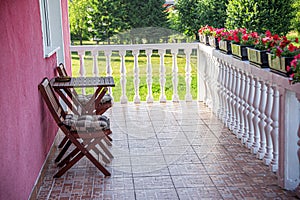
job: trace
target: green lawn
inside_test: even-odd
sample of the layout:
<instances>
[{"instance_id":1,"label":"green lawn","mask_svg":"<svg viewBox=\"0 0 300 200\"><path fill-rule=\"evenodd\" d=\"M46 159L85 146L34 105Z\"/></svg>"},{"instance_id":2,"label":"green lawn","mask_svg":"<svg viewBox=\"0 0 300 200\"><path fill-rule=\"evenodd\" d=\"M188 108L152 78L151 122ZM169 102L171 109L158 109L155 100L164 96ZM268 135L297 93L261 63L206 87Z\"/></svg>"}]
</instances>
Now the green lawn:
<instances>
[{"instance_id":1,"label":"green lawn","mask_svg":"<svg viewBox=\"0 0 300 200\"><path fill-rule=\"evenodd\" d=\"M157 101L159 100L160 90L160 71L159 73L160 67L159 62L161 61L157 52L153 52L151 59L152 65L152 88L154 100ZM126 90L127 96L129 101L133 101L134 95L134 74L133 69L134 61L131 52L127 52L125 59L126 69L126 79L127 77ZM112 67L114 80L116 85L113 89L113 95L116 102L120 100L121 93L120 76L120 58L117 52L113 52L111 59L111 63ZM139 59L139 76L140 80L139 89L140 93L141 101L146 101L147 92L146 71L147 64L146 61L146 56L144 52L140 52ZM177 58L178 68L178 92L180 100L184 100L186 92L185 73L185 64L186 60L184 54L179 54ZM165 54L166 79L165 92L168 100L172 99L173 90L172 79L172 57L170 53ZM193 99L196 99L197 95L197 76L196 65L197 59L196 55L192 55L191 60L192 76L191 91ZM98 63L99 69L98 69L101 76L106 76L106 64L105 57L103 52L99 52ZM93 62L89 52L87 52L85 58L84 63L85 61L86 76L93 76L92 70ZM79 58L76 53L72 53L72 72L73 76L79 76ZM91 93L93 89L89 89L86 93Z\"/></svg>"}]
</instances>

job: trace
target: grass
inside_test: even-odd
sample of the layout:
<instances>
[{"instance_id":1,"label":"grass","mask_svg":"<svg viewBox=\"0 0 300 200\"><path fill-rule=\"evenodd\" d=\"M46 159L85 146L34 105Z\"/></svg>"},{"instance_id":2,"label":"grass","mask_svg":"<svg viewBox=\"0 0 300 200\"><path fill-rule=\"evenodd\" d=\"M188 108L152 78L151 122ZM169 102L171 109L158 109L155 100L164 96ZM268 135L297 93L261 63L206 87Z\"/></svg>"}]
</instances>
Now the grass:
<instances>
[{"instance_id":1,"label":"grass","mask_svg":"<svg viewBox=\"0 0 300 200\"><path fill-rule=\"evenodd\" d=\"M126 72L126 94L128 98L128 101L133 101L135 92L134 91L134 59L131 52L127 52L127 55L125 56ZM151 58L152 68L152 94L155 101L159 101L160 91L160 58L157 52L154 51ZM139 92L141 101L145 101L148 93L146 77L147 77L147 58L144 52L140 52L139 59L139 77L140 81L139 86ZM120 100L121 95L120 72L120 57L117 52L113 52L111 59L111 63L114 80L116 85L113 88L113 95L116 102ZM180 100L184 100L186 92L185 70L185 66L186 60L184 54L179 54L177 58L178 70L178 93ZM165 65L166 71L165 75L166 80L165 87L165 92L167 100L171 100L173 95L172 72L172 57L170 53L165 54ZM196 55L191 55L191 66L192 70L191 75L192 79L191 84L191 93L194 100L197 96L197 76L196 65L197 59ZM100 76L106 76L106 62L105 57L103 52L99 52L98 61L98 68ZM84 60L86 73L86 76L93 76L92 67L93 69L93 62L92 57L89 52L87 52ZM72 72L73 76L80 76L79 71L80 66L79 63L79 58L77 53L72 53ZM92 93L93 88L87 89L87 93Z\"/></svg>"}]
</instances>

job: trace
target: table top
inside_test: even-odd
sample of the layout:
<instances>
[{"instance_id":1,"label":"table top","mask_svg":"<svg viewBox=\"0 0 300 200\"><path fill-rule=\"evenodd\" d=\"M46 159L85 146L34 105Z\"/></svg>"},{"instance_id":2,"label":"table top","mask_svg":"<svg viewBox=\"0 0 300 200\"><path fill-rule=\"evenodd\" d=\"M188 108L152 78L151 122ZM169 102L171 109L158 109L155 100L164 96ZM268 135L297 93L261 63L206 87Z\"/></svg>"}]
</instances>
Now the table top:
<instances>
[{"instance_id":1,"label":"table top","mask_svg":"<svg viewBox=\"0 0 300 200\"><path fill-rule=\"evenodd\" d=\"M97 87L101 86L106 87L114 87L115 85L113 77L109 76L105 77L69 77L69 79L65 79L60 77L56 77L51 79L51 85L55 88L65 88L84 87Z\"/></svg>"}]
</instances>

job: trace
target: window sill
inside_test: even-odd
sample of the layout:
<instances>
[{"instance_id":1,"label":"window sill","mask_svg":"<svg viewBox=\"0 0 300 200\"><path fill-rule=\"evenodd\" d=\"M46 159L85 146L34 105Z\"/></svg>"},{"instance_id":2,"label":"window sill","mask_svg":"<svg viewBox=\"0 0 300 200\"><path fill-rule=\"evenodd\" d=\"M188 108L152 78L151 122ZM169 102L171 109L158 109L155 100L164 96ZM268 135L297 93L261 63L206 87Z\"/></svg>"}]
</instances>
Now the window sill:
<instances>
[{"instance_id":1,"label":"window sill","mask_svg":"<svg viewBox=\"0 0 300 200\"><path fill-rule=\"evenodd\" d=\"M49 58L50 57L57 52L60 48L61 47L49 47L45 49L44 50L44 58Z\"/></svg>"}]
</instances>

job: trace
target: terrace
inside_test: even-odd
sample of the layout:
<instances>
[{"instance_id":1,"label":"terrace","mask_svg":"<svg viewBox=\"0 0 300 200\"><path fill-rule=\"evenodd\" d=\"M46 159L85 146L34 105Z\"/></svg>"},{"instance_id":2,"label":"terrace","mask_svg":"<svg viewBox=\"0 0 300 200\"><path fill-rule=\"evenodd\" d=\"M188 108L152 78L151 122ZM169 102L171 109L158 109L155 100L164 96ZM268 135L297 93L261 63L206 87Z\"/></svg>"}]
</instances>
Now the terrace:
<instances>
[{"instance_id":1,"label":"terrace","mask_svg":"<svg viewBox=\"0 0 300 200\"><path fill-rule=\"evenodd\" d=\"M70 51L79 53L80 75L85 77L87 69L84 57L87 51L92 55L93 76L99 76L99 69L103 69L98 63L99 52L105 56L106 66L104 70L106 75L114 76L119 82L120 94L115 94L113 89L108 91L114 96L116 103L106 114L111 118L113 134L113 152L115 157L109 168L113 176L107 179L88 162L84 160L71 169L62 178L52 179L55 168L51 154L45 167L46 171L37 194L39 199L121 199L198 199L202 198L215 199L240 199L244 198L265 199L289 199L296 198L293 192L284 190L295 190L299 183L299 162L297 152L299 148L299 109L300 89L298 85L290 85L287 78L278 75L251 65L246 61L241 61L202 44L196 43L170 44L111 45L81 46L72 46ZM153 98L152 84L154 84L152 56L154 51L159 55L159 75L156 79L160 86L159 97ZM116 77L112 71L111 56L113 52L117 52L120 59L120 77ZM128 82L127 72L128 68L125 58L127 52L132 52L133 61L133 81ZM146 74L139 73L139 53L144 50L147 58ZM185 53L184 79L179 78L177 56ZM172 61L171 79L167 79L165 60L166 53L171 53ZM192 71L196 72L197 86L197 96L193 98L191 85ZM146 100L141 99L140 90L140 81L143 77L146 81ZM165 91L167 80L171 81L172 89L171 100L167 100ZM196 65L191 65L192 55L196 57ZM184 99L180 99L178 93L185 91ZM133 91L133 98L128 98L127 93ZM184 84L184 89L177 87Z\"/></svg>"}]
</instances>

